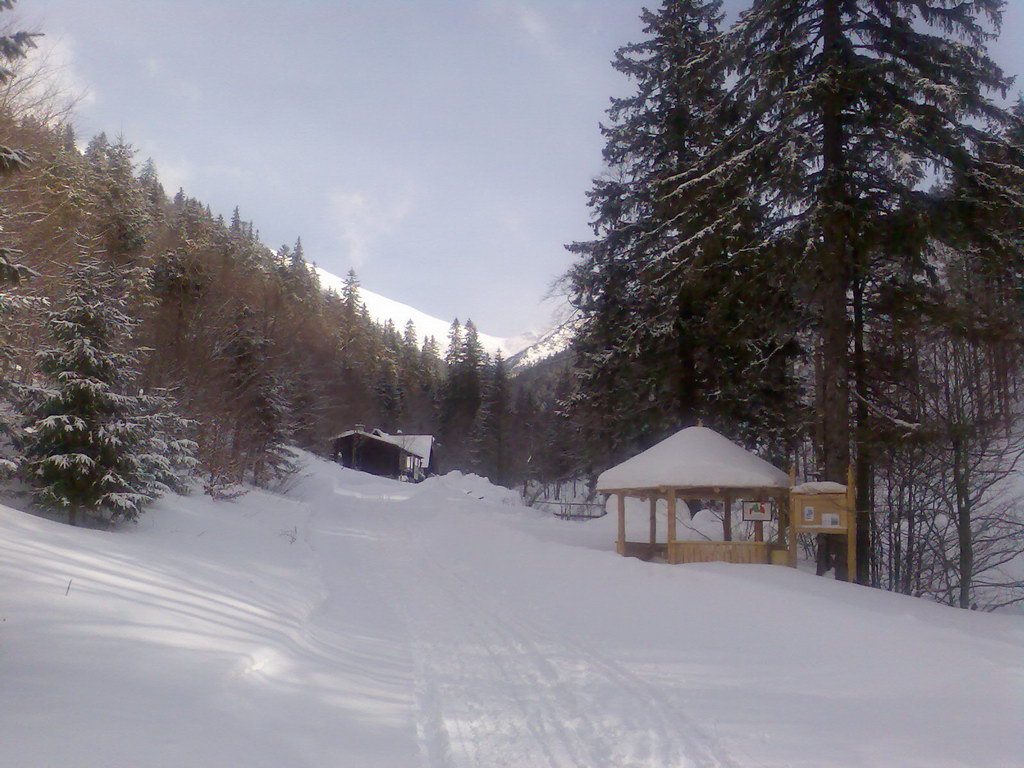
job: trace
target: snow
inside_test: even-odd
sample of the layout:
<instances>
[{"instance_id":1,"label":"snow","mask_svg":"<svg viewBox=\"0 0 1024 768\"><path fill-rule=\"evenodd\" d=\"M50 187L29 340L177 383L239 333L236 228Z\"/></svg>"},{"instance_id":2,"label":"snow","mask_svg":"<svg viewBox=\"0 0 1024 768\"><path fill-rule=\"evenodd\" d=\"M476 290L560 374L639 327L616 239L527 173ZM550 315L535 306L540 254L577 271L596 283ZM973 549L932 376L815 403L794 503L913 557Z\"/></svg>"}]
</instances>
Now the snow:
<instances>
[{"instance_id":1,"label":"snow","mask_svg":"<svg viewBox=\"0 0 1024 768\"><path fill-rule=\"evenodd\" d=\"M419 457L424 460L425 463L429 463L434 439L432 435L397 434L389 436L390 441L394 443L407 452Z\"/></svg>"},{"instance_id":2,"label":"snow","mask_svg":"<svg viewBox=\"0 0 1024 768\"><path fill-rule=\"evenodd\" d=\"M396 446L407 452L420 458L429 464L434 439L432 435L401 434L391 435L375 428L372 432L366 432L362 430L349 430L335 436L335 440L355 434L365 435Z\"/></svg>"},{"instance_id":3,"label":"snow","mask_svg":"<svg viewBox=\"0 0 1024 768\"><path fill-rule=\"evenodd\" d=\"M294 767L524 766L707 767L1022 766L1024 758L1024 618L970 613L771 566L649 564L614 555L614 519L567 523L517 505L515 494L472 475L451 474L415 485L373 477L302 455L302 473L286 496L254 490L230 504L199 496L166 498L152 507L137 525L114 533L72 528L0 506L0 676L7 694L0 703L0 766Z\"/></svg>"},{"instance_id":4,"label":"snow","mask_svg":"<svg viewBox=\"0 0 1024 768\"><path fill-rule=\"evenodd\" d=\"M598 477L598 490L634 489L668 487L775 488L789 488L789 478L787 474L710 429L705 427L689 427L678 432L645 451L606 471Z\"/></svg>"},{"instance_id":5,"label":"snow","mask_svg":"<svg viewBox=\"0 0 1024 768\"><path fill-rule=\"evenodd\" d=\"M796 494L812 495L825 494L845 494L847 491L847 485L829 481L822 481L820 482L806 482L795 486L791 489L791 493Z\"/></svg>"},{"instance_id":6,"label":"snow","mask_svg":"<svg viewBox=\"0 0 1024 768\"><path fill-rule=\"evenodd\" d=\"M569 314L568 318L559 323L533 343L518 352L509 359L510 367L513 372L521 371L535 365L568 349L581 326L581 317L576 314L570 314L569 307L563 307L558 314Z\"/></svg>"},{"instance_id":7,"label":"snow","mask_svg":"<svg viewBox=\"0 0 1024 768\"><path fill-rule=\"evenodd\" d=\"M448 336L453 318L448 320L443 320L364 288L360 286L359 294L371 318L377 322L382 324L389 319L401 335L408 320L413 320L421 346L427 336L433 336L439 345L442 356L448 342ZM491 354L500 351L504 357L509 357L528 347L538 340L538 334L531 332L512 337L497 337L483 333L478 330L479 339L484 350ZM341 296L345 280L319 267L315 268L321 285L324 290L332 289ZM468 317L460 316L460 320L464 324Z\"/></svg>"}]
</instances>

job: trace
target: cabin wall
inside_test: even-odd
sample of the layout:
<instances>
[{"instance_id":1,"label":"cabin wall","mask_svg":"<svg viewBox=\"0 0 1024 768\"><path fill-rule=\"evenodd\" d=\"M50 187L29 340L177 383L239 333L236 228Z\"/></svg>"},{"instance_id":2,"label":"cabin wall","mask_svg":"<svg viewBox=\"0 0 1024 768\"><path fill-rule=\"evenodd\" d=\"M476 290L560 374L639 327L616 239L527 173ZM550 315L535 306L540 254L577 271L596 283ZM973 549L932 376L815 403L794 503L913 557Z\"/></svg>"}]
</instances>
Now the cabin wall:
<instances>
[{"instance_id":1,"label":"cabin wall","mask_svg":"<svg viewBox=\"0 0 1024 768\"><path fill-rule=\"evenodd\" d=\"M334 442L334 459L344 466L380 476L398 478L402 472L402 450L397 446L360 436L347 436Z\"/></svg>"}]
</instances>

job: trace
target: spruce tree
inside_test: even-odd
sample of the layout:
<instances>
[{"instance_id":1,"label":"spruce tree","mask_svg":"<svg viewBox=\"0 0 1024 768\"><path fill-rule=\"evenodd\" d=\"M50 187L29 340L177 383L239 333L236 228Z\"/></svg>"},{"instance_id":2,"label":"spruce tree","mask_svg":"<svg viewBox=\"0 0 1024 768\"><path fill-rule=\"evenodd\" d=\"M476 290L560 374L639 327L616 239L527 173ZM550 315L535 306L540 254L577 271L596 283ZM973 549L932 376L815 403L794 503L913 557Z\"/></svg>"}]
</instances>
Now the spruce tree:
<instances>
[{"instance_id":1,"label":"spruce tree","mask_svg":"<svg viewBox=\"0 0 1024 768\"><path fill-rule=\"evenodd\" d=\"M240 307L217 355L227 366L227 390L224 394L225 408L232 416L227 457L219 460L211 473L211 481L241 483L248 478L256 485L265 487L294 472L295 464L290 449L294 426L291 403L293 392L277 360L278 354L271 340L261 331L256 313L248 307Z\"/></svg>"},{"instance_id":2,"label":"spruce tree","mask_svg":"<svg viewBox=\"0 0 1024 768\"><path fill-rule=\"evenodd\" d=\"M84 255L72 273L68 291L60 307L48 313L47 322L54 344L40 353L40 368L50 385L35 396L31 416L22 434L25 477L34 488L35 499L44 507L66 510L73 525L81 513L113 520L134 520L146 505L180 483L181 472L191 466L194 444L180 436L187 425L172 412L169 399L160 395L140 393L135 382L138 376L136 353L126 348L127 337L136 322L125 313L125 301L117 297L116 278L94 259Z\"/></svg>"},{"instance_id":3,"label":"spruce tree","mask_svg":"<svg viewBox=\"0 0 1024 768\"><path fill-rule=\"evenodd\" d=\"M612 65L635 83L635 94L611 100L604 155L610 173L595 182L589 196L596 239L569 246L581 259L568 276L573 303L581 310L581 324L574 343L579 382L572 405L590 433L590 460L601 466L701 419L752 444L783 447L794 432L796 387L790 372L790 360L799 350L785 321L793 312L789 294L778 289L778 277L769 259L751 260L742 250L741 234L758 224L758 206L748 203L737 208L741 215L726 228L708 227L706 207L744 199L743 191L722 186L717 201L696 197L679 188L681 179L710 154L732 118L719 110L726 97L719 0L666 0L657 11L643 11L645 40L619 49Z\"/></svg>"},{"instance_id":4,"label":"spruce tree","mask_svg":"<svg viewBox=\"0 0 1024 768\"><path fill-rule=\"evenodd\" d=\"M756 201L764 221L744 250L773 256L786 264L794 289L806 298L820 358L818 452L825 479L845 482L854 433L850 401L851 374L857 370L859 316L865 312L858 290L869 274L886 277L885 292L913 291L930 280L930 256L958 208L945 191L955 179L968 180L978 206L1021 212L1023 188L1019 171L1008 185L1004 158L1020 154L1005 142L1001 130L1015 121L1011 115L991 102L989 92L1005 93L1010 82L987 55L985 46L999 28L1003 0L914 0L755 0L728 36L737 77L723 109L742 114L711 152L681 178L676 192L706 200L707 228L725 231L737 223L742 207ZM729 205L712 204L726 188L746 190ZM868 581L866 556L858 564L858 580ZM866 533L869 521L862 515L859 528ZM862 538L857 551L868 553L867 542Z\"/></svg>"},{"instance_id":5,"label":"spruce tree","mask_svg":"<svg viewBox=\"0 0 1024 768\"><path fill-rule=\"evenodd\" d=\"M35 39L39 34L20 31L0 36L0 86L8 83L14 75L9 65L26 56L29 50L36 47ZM13 261L18 252L0 243L0 288L17 283L31 273L27 268ZM25 151L0 144L0 175L6 175L26 168L31 160ZM0 12L11 9L15 0L0 4ZM3 310L2 296L0 296L0 312Z\"/></svg>"},{"instance_id":6,"label":"spruce tree","mask_svg":"<svg viewBox=\"0 0 1024 768\"><path fill-rule=\"evenodd\" d=\"M403 341L404 349L418 354L419 349L418 340L418 336L415 324L413 320L409 319L406 323L403 330Z\"/></svg>"},{"instance_id":7,"label":"spruce tree","mask_svg":"<svg viewBox=\"0 0 1024 768\"><path fill-rule=\"evenodd\" d=\"M342 293L342 298L346 311L347 316L354 322L356 317L360 314L361 309L363 305L359 292L360 282L355 271L350 269L347 274L344 281Z\"/></svg>"},{"instance_id":8,"label":"spruce tree","mask_svg":"<svg viewBox=\"0 0 1024 768\"><path fill-rule=\"evenodd\" d=\"M511 482L510 421L510 399L507 369L503 356L497 352L483 379L480 404L470 437L471 445L471 462L474 469L492 480L496 484L505 485Z\"/></svg>"}]
</instances>

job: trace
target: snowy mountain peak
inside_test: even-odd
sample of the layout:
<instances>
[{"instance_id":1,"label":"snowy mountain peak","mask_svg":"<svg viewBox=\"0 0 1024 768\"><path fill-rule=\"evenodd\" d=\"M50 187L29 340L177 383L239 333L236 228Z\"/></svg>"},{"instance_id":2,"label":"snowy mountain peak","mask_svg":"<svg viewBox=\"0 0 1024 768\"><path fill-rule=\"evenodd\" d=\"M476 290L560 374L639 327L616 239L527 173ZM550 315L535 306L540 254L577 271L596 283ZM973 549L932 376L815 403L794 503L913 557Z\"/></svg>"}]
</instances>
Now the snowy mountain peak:
<instances>
[{"instance_id":1,"label":"snowy mountain peak","mask_svg":"<svg viewBox=\"0 0 1024 768\"><path fill-rule=\"evenodd\" d=\"M428 335L434 336L443 351L446 345L451 321L438 318L360 286L360 296L371 318L380 324L390 320L401 333L409 319L414 323L420 345ZM531 348L549 335L530 332L511 337L499 337L477 331L484 350L491 354L500 351L507 359ZM344 286L344 279L317 266L316 272L323 288L341 294Z\"/></svg>"},{"instance_id":2,"label":"snowy mountain peak","mask_svg":"<svg viewBox=\"0 0 1024 768\"><path fill-rule=\"evenodd\" d=\"M514 371L520 371L531 367L568 349L578 329L580 321L578 315L574 313L565 320L544 334L534 342L509 358L510 369Z\"/></svg>"}]
</instances>

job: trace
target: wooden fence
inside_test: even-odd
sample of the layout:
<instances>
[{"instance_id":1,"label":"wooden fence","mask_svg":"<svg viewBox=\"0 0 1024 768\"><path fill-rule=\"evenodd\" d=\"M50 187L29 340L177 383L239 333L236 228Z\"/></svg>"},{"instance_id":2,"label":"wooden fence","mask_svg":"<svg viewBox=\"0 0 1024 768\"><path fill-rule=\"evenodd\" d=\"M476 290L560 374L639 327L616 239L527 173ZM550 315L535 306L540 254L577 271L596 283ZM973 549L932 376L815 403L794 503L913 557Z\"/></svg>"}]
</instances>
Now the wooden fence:
<instances>
[{"instance_id":1,"label":"wooden fence","mask_svg":"<svg viewBox=\"0 0 1024 768\"><path fill-rule=\"evenodd\" d=\"M603 503L587 502L572 502L545 500L538 500L532 505L550 512L561 519L574 520L586 520L599 518L607 514Z\"/></svg>"},{"instance_id":2,"label":"wooden fence","mask_svg":"<svg viewBox=\"0 0 1024 768\"><path fill-rule=\"evenodd\" d=\"M668 544L668 563L675 564L722 561L732 563L765 564L770 563L769 546L766 542L684 542L676 541Z\"/></svg>"},{"instance_id":3,"label":"wooden fence","mask_svg":"<svg viewBox=\"0 0 1024 768\"><path fill-rule=\"evenodd\" d=\"M708 562L725 562L743 564L766 564L770 562L770 544L763 542L686 542L678 541L669 543L623 542L616 547L619 554L647 561L658 559L673 564Z\"/></svg>"}]
</instances>

